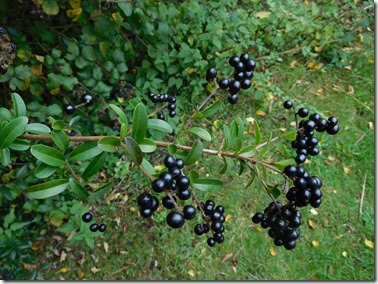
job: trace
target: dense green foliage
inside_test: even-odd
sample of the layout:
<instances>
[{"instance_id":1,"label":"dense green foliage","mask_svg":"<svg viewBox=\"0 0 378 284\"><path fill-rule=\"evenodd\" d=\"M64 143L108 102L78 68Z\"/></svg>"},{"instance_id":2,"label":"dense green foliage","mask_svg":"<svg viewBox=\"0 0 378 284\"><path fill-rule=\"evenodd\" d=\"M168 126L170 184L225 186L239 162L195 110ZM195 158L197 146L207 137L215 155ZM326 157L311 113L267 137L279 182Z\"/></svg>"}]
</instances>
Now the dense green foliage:
<instances>
[{"instance_id":1,"label":"dense green foliage","mask_svg":"<svg viewBox=\"0 0 378 284\"><path fill-rule=\"evenodd\" d=\"M246 158L255 157L260 160L278 159L276 165L280 169L292 160L287 141L279 142L277 148L267 147L257 150L256 146L269 140L269 132L279 136L279 127L289 127L276 124L277 129L269 129L268 124L261 123L261 133L265 133L265 140L261 140L260 130L256 121L252 134L246 133L247 125L245 113L238 113L219 95L201 111L196 108L215 88L205 80L206 69L215 66L222 77L230 74L232 68L225 63L231 55L246 52L254 56L258 65L251 90L244 95L253 107L252 116L259 107L268 110L272 95L280 99L292 98L305 105L305 99L301 97L294 98L279 85L278 73L271 70L282 62L287 54L294 54L297 61L307 64L308 69L355 68L362 66L373 57L372 41L373 17L371 1L357 2L310 1L300 5L292 1L186 1L171 3L148 1L135 1L45 0L16 2L5 0L0 8L0 25L4 27L11 41L17 46L16 55L9 59L9 66L1 60L0 135L1 162L0 173L0 267L15 274L18 279L41 278L48 264L35 259L36 244L53 231L58 231L73 244L80 243L95 249L96 237L102 233L93 234L81 221L81 213L88 211L88 204L100 207L110 194L121 190L124 184L138 180L128 192L135 200L136 193L148 185L148 180L134 165L140 165L150 174L155 175L163 169L152 167L161 164L160 159L165 152L157 141L166 141L173 144L192 146L190 153L173 145L166 148L168 152L184 158L190 167L190 177L202 198L209 192L215 194L223 185L219 172L229 175L233 172L243 173L242 163L230 158L211 157L209 161L201 154L204 148L228 151ZM157 120L153 104L146 98L150 92L171 94L177 97L178 115L165 121ZM95 98L95 104L79 108L73 116L64 116L63 104L79 104L81 95L90 92ZM51 135L52 141L44 143L16 138L27 132L32 134ZM108 136L98 141L89 141L79 145L69 141L69 136L84 136L100 135ZM274 188L275 178L270 179L262 166L260 179L266 180ZM2 59L11 55L1 46ZM156 215L156 221L162 223L165 214ZM286 138L292 140L293 131L286 131ZM112 204L106 210L115 211L116 205ZM253 181L245 179L246 184ZM358 51L360 56L353 56Z\"/></svg>"}]
</instances>

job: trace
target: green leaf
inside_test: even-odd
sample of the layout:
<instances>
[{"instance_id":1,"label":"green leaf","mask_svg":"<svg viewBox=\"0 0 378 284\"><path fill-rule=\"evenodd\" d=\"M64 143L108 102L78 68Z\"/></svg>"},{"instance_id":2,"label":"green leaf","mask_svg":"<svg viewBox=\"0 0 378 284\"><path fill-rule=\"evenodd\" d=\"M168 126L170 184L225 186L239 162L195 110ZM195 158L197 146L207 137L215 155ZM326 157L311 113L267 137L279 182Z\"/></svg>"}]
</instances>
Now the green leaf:
<instances>
[{"instance_id":1,"label":"green leaf","mask_svg":"<svg viewBox=\"0 0 378 284\"><path fill-rule=\"evenodd\" d=\"M192 184L193 187L199 190L204 191L217 191L221 190L223 186L223 182L217 179L211 178L198 178L200 179L196 179Z\"/></svg>"},{"instance_id":2,"label":"green leaf","mask_svg":"<svg viewBox=\"0 0 378 284\"><path fill-rule=\"evenodd\" d=\"M120 146L121 144L121 142L119 138L118 137L114 137L108 136L109 137L104 137L99 140L97 145L98 145L99 148L106 152L116 152L117 150L116 148Z\"/></svg>"},{"instance_id":3,"label":"green leaf","mask_svg":"<svg viewBox=\"0 0 378 284\"><path fill-rule=\"evenodd\" d=\"M224 124L223 126L224 140L225 138L223 145L223 150L229 150L233 145L233 140L231 138L231 134L229 129L228 126Z\"/></svg>"},{"instance_id":4,"label":"green leaf","mask_svg":"<svg viewBox=\"0 0 378 284\"><path fill-rule=\"evenodd\" d=\"M226 173L229 167L228 161L227 161L226 157L221 157L223 158L223 162L224 162L223 166L220 172L220 174L222 174Z\"/></svg>"},{"instance_id":5,"label":"green leaf","mask_svg":"<svg viewBox=\"0 0 378 284\"><path fill-rule=\"evenodd\" d=\"M135 107L134 111L132 123L132 131L131 136L136 142L141 143L146 135L148 123L148 118L145 106L144 104L139 104Z\"/></svg>"},{"instance_id":6,"label":"green leaf","mask_svg":"<svg viewBox=\"0 0 378 284\"><path fill-rule=\"evenodd\" d=\"M9 148L16 151L25 151L30 148L29 142L28 140L22 139L16 139L13 143L9 145Z\"/></svg>"},{"instance_id":7,"label":"green leaf","mask_svg":"<svg viewBox=\"0 0 378 284\"><path fill-rule=\"evenodd\" d=\"M98 155L103 152L103 150L99 148L96 141L89 141L91 142L86 142L80 145L75 149L71 152L70 157L69 159L73 161L82 161L90 159Z\"/></svg>"},{"instance_id":8,"label":"green leaf","mask_svg":"<svg viewBox=\"0 0 378 284\"><path fill-rule=\"evenodd\" d=\"M221 105L221 101L219 100L218 99L215 103L208 107L204 110L202 111L203 117L208 117L212 115L218 111Z\"/></svg>"},{"instance_id":9,"label":"green leaf","mask_svg":"<svg viewBox=\"0 0 378 284\"><path fill-rule=\"evenodd\" d=\"M42 7L44 12L48 15L57 15L59 12L59 7L56 1L54 0L42 0Z\"/></svg>"},{"instance_id":10,"label":"green leaf","mask_svg":"<svg viewBox=\"0 0 378 284\"><path fill-rule=\"evenodd\" d=\"M267 151L269 149L272 137L272 133L271 131L270 136L267 143L261 150L259 154L259 158L260 157L262 158L263 156Z\"/></svg>"},{"instance_id":11,"label":"green leaf","mask_svg":"<svg viewBox=\"0 0 378 284\"><path fill-rule=\"evenodd\" d=\"M272 195L274 198L278 198L281 194L281 190L279 189L277 185L273 186L268 186L268 190Z\"/></svg>"},{"instance_id":12,"label":"green leaf","mask_svg":"<svg viewBox=\"0 0 378 284\"><path fill-rule=\"evenodd\" d=\"M34 185L27 188L26 189L29 198L34 199L43 199L54 196L62 192L67 188L69 184L69 180L67 179L59 179L40 184Z\"/></svg>"},{"instance_id":13,"label":"green leaf","mask_svg":"<svg viewBox=\"0 0 378 284\"><path fill-rule=\"evenodd\" d=\"M241 160L239 160L239 170L238 175L242 175L243 171L244 173L245 165L245 161Z\"/></svg>"},{"instance_id":14,"label":"green leaf","mask_svg":"<svg viewBox=\"0 0 378 284\"><path fill-rule=\"evenodd\" d=\"M68 52L65 57L67 60L72 61L79 55L79 48L75 42L71 41L67 41L67 52Z\"/></svg>"},{"instance_id":15,"label":"green leaf","mask_svg":"<svg viewBox=\"0 0 378 284\"><path fill-rule=\"evenodd\" d=\"M11 224L10 229L11 231L15 231L19 230L28 225L32 222L30 221L26 221L22 222L15 222Z\"/></svg>"},{"instance_id":16,"label":"green leaf","mask_svg":"<svg viewBox=\"0 0 378 284\"><path fill-rule=\"evenodd\" d=\"M64 120L55 120L52 122L52 126L53 130L55 130L59 131L64 129L65 125L63 121Z\"/></svg>"},{"instance_id":17,"label":"green leaf","mask_svg":"<svg viewBox=\"0 0 378 284\"><path fill-rule=\"evenodd\" d=\"M118 119L121 124L126 124L124 125L128 126L128 120L126 115L124 111L117 106L113 104L109 104L109 107L118 115Z\"/></svg>"},{"instance_id":18,"label":"green leaf","mask_svg":"<svg viewBox=\"0 0 378 284\"><path fill-rule=\"evenodd\" d=\"M259 144L261 140L261 134L260 130L259 125L257 122L257 121L254 122L255 126L255 138L256 138L255 142L256 140L255 144L258 145L259 145Z\"/></svg>"},{"instance_id":19,"label":"green leaf","mask_svg":"<svg viewBox=\"0 0 378 284\"><path fill-rule=\"evenodd\" d=\"M237 137L241 139L242 141L244 136L244 131L245 129L243 120L239 117L237 117L236 120L238 130L237 133Z\"/></svg>"},{"instance_id":20,"label":"green leaf","mask_svg":"<svg viewBox=\"0 0 378 284\"><path fill-rule=\"evenodd\" d=\"M96 190L96 191L89 193L93 196L97 197L102 196L108 192L112 189L114 185L114 181L112 181L108 183L100 187Z\"/></svg>"},{"instance_id":21,"label":"green leaf","mask_svg":"<svg viewBox=\"0 0 378 284\"><path fill-rule=\"evenodd\" d=\"M13 108L15 115L15 117L19 117L27 115L26 114L26 106L22 98L19 94L15 93L12 93L11 96L13 104Z\"/></svg>"},{"instance_id":22,"label":"green leaf","mask_svg":"<svg viewBox=\"0 0 378 284\"><path fill-rule=\"evenodd\" d=\"M173 131L173 130L172 126L165 121L164 120L156 119L148 119L148 128L149 128L161 131L165 133L172 133Z\"/></svg>"},{"instance_id":23,"label":"green leaf","mask_svg":"<svg viewBox=\"0 0 378 284\"><path fill-rule=\"evenodd\" d=\"M142 151L141 150L138 144L134 139L130 137L126 137L125 140L125 145L127 153L129 154L134 163L138 166L142 163L143 157Z\"/></svg>"},{"instance_id":24,"label":"green leaf","mask_svg":"<svg viewBox=\"0 0 378 284\"><path fill-rule=\"evenodd\" d=\"M50 176L55 173L58 168L59 167L50 166L44 163L40 163L35 169L34 172L35 176L41 179L44 179Z\"/></svg>"},{"instance_id":25,"label":"green leaf","mask_svg":"<svg viewBox=\"0 0 378 284\"><path fill-rule=\"evenodd\" d=\"M243 141L238 137L235 139L235 153L237 154L241 149Z\"/></svg>"},{"instance_id":26,"label":"green leaf","mask_svg":"<svg viewBox=\"0 0 378 284\"><path fill-rule=\"evenodd\" d=\"M127 17L131 16L132 12L132 10L131 3L123 1L119 1L115 2L117 3L119 7L125 15Z\"/></svg>"},{"instance_id":27,"label":"green leaf","mask_svg":"<svg viewBox=\"0 0 378 284\"><path fill-rule=\"evenodd\" d=\"M295 129L294 131L290 131L286 132L283 136L283 138L287 139L289 141L294 141L296 138L297 132Z\"/></svg>"},{"instance_id":28,"label":"green leaf","mask_svg":"<svg viewBox=\"0 0 378 284\"><path fill-rule=\"evenodd\" d=\"M256 153L255 146L250 145L248 146L247 146L242 149L238 152L238 155L245 158L249 158L255 156Z\"/></svg>"},{"instance_id":29,"label":"green leaf","mask_svg":"<svg viewBox=\"0 0 378 284\"><path fill-rule=\"evenodd\" d=\"M211 137L210 133L206 130L202 128L197 127L193 127L186 130L198 136L207 141L211 141Z\"/></svg>"},{"instance_id":30,"label":"green leaf","mask_svg":"<svg viewBox=\"0 0 378 284\"><path fill-rule=\"evenodd\" d=\"M152 166L150 162L143 158L143 160L141 164L142 167L151 175L157 174L156 173L153 166Z\"/></svg>"},{"instance_id":31,"label":"green leaf","mask_svg":"<svg viewBox=\"0 0 378 284\"><path fill-rule=\"evenodd\" d=\"M44 145L35 145L31 147L31 154L36 158L44 163L48 165L57 167L62 166L65 162L65 158L63 154L59 151L57 149Z\"/></svg>"},{"instance_id":32,"label":"green leaf","mask_svg":"<svg viewBox=\"0 0 378 284\"><path fill-rule=\"evenodd\" d=\"M143 153L149 153L154 152L157 148L156 143L155 141L150 139L144 138L142 142L139 145Z\"/></svg>"},{"instance_id":33,"label":"green leaf","mask_svg":"<svg viewBox=\"0 0 378 284\"><path fill-rule=\"evenodd\" d=\"M69 144L69 140L67 135L65 132L58 130L54 130L51 135L53 140L57 147L63 151L66 151L68 148Z\"/></svg>"},{"instance_id":34,"label":"green leaf","mask_svg":"<svg viewBox=\"0 0 378 284\"><path fill-rule=\"evenodd\" d=\"M88 198L89 194L89 192L78 182L73 178L71 178L70 177L69 182L71 189L76 196L82 200L84 200L84 201Z\"/></svg>"},{"instance_id":35,"label":"green leaf","mask_svg":"<svg viewBox=\"0 0 378 284\"><path fill-rule=\"evenodd\" d=\"M84 59L85 58L87 60L91 61L95 61L96 59L96 55L94 50L92 46L84 46L81 52Z\"/></svg>"},{"instance_id":36,"label":"green leaf","mask_svg":"<svg viewBox=\"0 0 378 284\"><path fill-rule=\"evenodd\" d=\"M15 211L15 207L11 207L10 211L9 212L4 218L4 225L3 223L4 228L6 228L17 219L16 218L14 211Z\"/></svg>"},{"instance_id":37,"label":"green leaf","mask_svg":"<svg viewBox=\"0 0 378 284\"><path fill-rule=\"evenodd\" d=\"M41 135L48 134L51 132L51 131L49 127L44 124L38 123L31 123L26 125L25 132L37 134L43 134Z\"/></svg>"},{"instance_id":38,"label":"green leaf","mask_svg":"<svg viewBox=\"0 0 378 284\"><path fill-rule=\"evenodd\" d=\"M25 129L28 122L28 118L26 117L19 117L12 120L3 127L0 132L0 149L2 149L7 147L15 141L17 137L23 134Z\"/></svg>"},{"instance_id":39,"label":"green leaf","mask_svg":"<svg viewBox=\"0 0 378 284\"><path fill-rule=\"evenodd\" d=\"M106 160L107 154L108 153L104 152L93 158L93 159L88 165L85 169L83 173L82 172L82 177L86 179L92 176L98 172L103 166Z\"/></svg>"},{"instance_id":40,"label":"green leaf","mask_svg":"<svg viewBox=\"0 0 378 284\"><path fill-rule=\"evenodd\" d=\"M120 134L120 139L123 140L127 135L128 128L127 124L123 123L121 123Z\"/></svg>"},{"instance_id":41,"label":"green leaf","mask_svg":"<svg viewBox=\"0 0 378 284\"><path fill-rule=\"evenodd\" d=\"M1 163L3 166L7 166L10 161L10 152L9 148L3 148L0 153Z\"/></svg>"},{"instance_id":42,"label":"green leaf","mask_svg":"<svg viewBox=\"0 0 378 284\"><path fill-rule=\"evenodd\" d=\"M195 163L200 157L202 153L203 149L203 145L201 141L200 140L196 140L196 141L192 147L192 148L188 155L185 159L185 165L190 165Z\"/></svg>"},{"instance_id":43,"label":"green leaf","mask_svg":"<svg viewBox=\"0 0 378 284\"><path fill-rule=\"evenodd\" d=\"M173 144L168 145L167 150L170 155L175 155L177 151L177 147L176 145L172 143Z\"/></svg>"},{"instance_id":44,"label":"green leaf","mask_svg":"<svg viewBox=\"0 0 378 284\"><path fill-rule=\"evenodd\" d=\"M7 109L2 107L1 109L0 107L0 122L7 121L9 121L11 118L11 113Z\"/></svg>"},{"instance_id":45,"label":"green leaf","mask_svg":"<svg viewBox=\"0 0 378 284\"><path fill-rule=\"evenodd\" d=\"M296 163L294 159L284 159L286 160L277 161L279 162L274 162L274 164L277 168L278 169L282 172L283 172L284 168L289 165L292 165Z\"/></svg>"}]
</instances>

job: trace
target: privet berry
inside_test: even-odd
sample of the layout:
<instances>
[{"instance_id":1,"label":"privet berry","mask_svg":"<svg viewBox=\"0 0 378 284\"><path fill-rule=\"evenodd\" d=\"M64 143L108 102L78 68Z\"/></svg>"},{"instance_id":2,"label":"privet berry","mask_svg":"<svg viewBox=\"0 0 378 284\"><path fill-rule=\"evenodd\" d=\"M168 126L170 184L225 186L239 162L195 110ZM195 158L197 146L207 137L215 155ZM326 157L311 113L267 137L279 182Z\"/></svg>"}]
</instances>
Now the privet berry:
<instances>
[{"instance_id":1,"label":"privet berry","mask_svg":"<svg viewBox=\"0 0 378 284\"><path fill-rule=\"evenodd\" d=\"M87 212L82 215L82 220L87 223L91 222L93 218L93 215L89 212Z\"/></svg>"},{"instance_id":2,"label":"privet berry","mask_svg":"<svg viewBox=\"0 0 378 284\"><path fill-rule=\"evenodd\" d=\"M71 115L75 113L76 109L75 106L74 106L70 104L65 104L63 110L64 108L64 112L68 115Z\"/></svg>"},{"instance_id":3,"label":"privet berry","mask_svg":"<svg viewBox=\"0 0 378 284\"><path fill-rule=\"evenodd\" d=\"M180 228L184 225L185 221L183 214L174 211L170 211L172 212L169 212L166 218L166 221L169 226L173 228Z\"/></svg>"}]
</instances>

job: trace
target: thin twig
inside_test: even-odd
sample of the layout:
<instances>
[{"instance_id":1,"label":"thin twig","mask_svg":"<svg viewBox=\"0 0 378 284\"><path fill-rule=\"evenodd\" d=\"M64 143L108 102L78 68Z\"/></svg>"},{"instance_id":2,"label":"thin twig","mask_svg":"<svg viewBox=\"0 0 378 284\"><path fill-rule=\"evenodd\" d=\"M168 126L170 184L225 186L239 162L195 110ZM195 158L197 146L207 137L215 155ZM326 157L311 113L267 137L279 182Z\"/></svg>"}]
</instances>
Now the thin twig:
<instances>
[{"instance_id":1,"label":"thin twig","mask_svg":"<svg viewBox=\"0 0 378 284\"><path fill-rule=\"evenodd\" d=\"M366 182L366 178L367 176L365 172L364 180L362 188L361 198L360 200L359 213L361 217L362 214L362 209L365 192Z\"/></svg>"},{"instance_id":2,"label":"thin twig","mask_svg":"<svg viewBox=\"0 0 378 284\"><path fill-rule=\"evenodd\" d=\"M71 166L68 161L69 160L64 161L66 162L66 164L75 180L78 180L78 178L76 174Z\"/></svg>"}]
</instances>

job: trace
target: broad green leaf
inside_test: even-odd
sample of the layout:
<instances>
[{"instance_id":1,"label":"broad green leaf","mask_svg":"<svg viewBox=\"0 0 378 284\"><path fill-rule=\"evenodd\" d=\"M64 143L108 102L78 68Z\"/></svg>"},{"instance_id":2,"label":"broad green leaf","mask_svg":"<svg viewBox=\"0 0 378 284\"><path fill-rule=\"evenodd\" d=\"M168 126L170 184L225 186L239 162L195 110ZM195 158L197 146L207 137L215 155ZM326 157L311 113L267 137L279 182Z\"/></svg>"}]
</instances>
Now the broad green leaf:
<instances>
[{"instance_id":1,"label":"broad green leaf","mask_svg":"<svg viewBox=\"0 0 378 284\"><path fill-rule=\"evenodd\" d=\"M204 115L202 113L197 111L197 112L194 113L193 118L194 119L200 119L204 118Z\"/></svg>"},{"instance_id":2,"label":"broad green leaf","mask_svg":"<svg viewBox=\"0 0 378 284\"><path fill-rule=\"evenodd\" d=\"M83 173L82 172L82 177L86 179L92 176L98 172L103 166L106 160L107 154L108 153L104 152L93 158L93 159L88 165L85 169Z\"/></svg>"},{"instance_id":3,"label":"broad green leaf","mask_svg":"<svg viewBox=\"0 0 378 284\"><path fill-rule=\"evenodd\" d=\"M48 165L57 167L62 166L65 162L65 158L63 154L59 151L57 149L44 145L35 145L31 147L31 154L36 158L44 163Z\"/></svg>"},{"instance_id":4,"label":"broad green leaf","mask_svg":"<svg viewBox=\"0 0 378 284\"><path fill-rule=\"evenodd\" d=\"M42 7L44 12L48 15L57 15L59 12L59 8L58 3L54 0L42 0Z\"/></svg>"},{"instance_id":5,"label":"broad green leaf","mask_svg":"<svg viewBox=\"0 0 378 284\"><path fill-rule=\"evenodd\" d=\"M255 156L256 153L255 146L250 145L248 146L247 146L242 149L238 152L238 155L245 158L249 158Z\"/></svg>"},{"instance_id":6,"label":"broad green leaf","mask_svg":"<svg viewBox=\"0 0 378 284\"><path fill-rule=\"evenodd\" d=\"M128 128L127 124L123 123L121 123L120 134L120 139L123 140L127 135Z\"/></svg>"},{"instance_id":7,"label":"broad green leaf","mask_svg":"<svg viewBox=\"0 0 378 284\"><path fill-rule=\"evenodd\" d=\"M121 142L119 138L117 137L113 137L107 136L109 137L104 137L99 140L98 143L98 147L104 151L107 152L116 152L117 150L116 148L120 146L121 144Z\"/></svg>"},{"instance_id":8,"label":"broad green leaf","mask_svg":"<svg viewBox=\"0 0 378 284\"><path fill-rule=\"evenodd\" d=\"M274 162L274 166L278 167L276 168L283 172L284 168L289 165L294 165L296 163L294 159L284 159L286 160L277 161L279 162Z\"/></svg>"},{"instance_id":9,"label":"broad green leaf","mask_svg":"<svg viewBox=\"0 0 378 284\"><path fill-rule=\"evenodd\" d=\"M144 138L142 142L139 144L140 148L143 153L149 153L153 152L157 149L156 142L153 140L146 138Z\"/></svg>"},{"instance_id":10,"label":"broad green leaf","mask_svg":"<svg viewBox=\"0 0 378 284\"><path fill-rule=\"evenodd\" d=\"M134 139L130 137L126 137L125 140L125 145L127 153L129 154L134 163L138 166L142 163L143 157L142 151L141 150L138 144Z\"/></svg>"},{"instance_id":11,"label":"broad green leaf","mask_svg":"<svg viewBox=\"0 0 378 284\"><path fill-rule=\"evenodd\" d=\"M203 117L208 117L212 115L218 111L221 105L221 101L219 100L218 99L215 103L208 107L204 110L202 111Z\"/></svg>"},{"instance_id":12,"label":"broad green leaf","mask_svg":"<svg viewBox=\"0 0 378 284\"><path fill-rule=\"evenodd\" d=\"M259 125L257 122L257 121L254 122L255 130L255 138L256 138L255 142L256 140L255 144L258 145L259 145L259 144L261 140L261 134L260 130Z\"/></svg>"},{"instance_id":13,"label":"broad green leaf","mask_svg":"<svg viewBox=\"0 0 378 284\"><path fill-rule=\"evenodd\" d=\"M221 190L223 186L223 182L217 179L211 178L198 178L200 179L196 179L192 184L193 187L199 190L204 191L217 191Z\"/></svg>"},{"instance_id":14,"label":"broad green leaf","mask_svg":"<svg viewBox=\"0 0 378 284\"><path fill-rule=\"evenodd\" d=\"M15 115L15 117L19 117L27 115L26 114L26 106L22 98L19 94L15 93L12 93L11 96L13 104L13 108Z\"/></svg>"},{"instance_id":15,"label":"broad green leaf","mask_svg":"<svg viewBox=\"0 0 378 284\"><path fill-rule=\"evenodd\" d=\"M228 127L228 126L224 124L223 127L224 138L223 149L225 151L229 150L233 145L233 139L232 141L230 131Z\"/></svg>"},{"instance_id":16,"label":"broad green leaf","mask_svg":"<svg viewBox=\"0 0 378 284\"><path fill-rule=\"evenodd\" d=\"M11 207L10 211L9 212L4 218L4 225L3 223L4 228L6 228L17 219L16 218L14 211L15 211L15 207Z\"/></svg>"},{"instance_id":17,"label":"broad green leaf","mask_svg":"<svg viewBox=\"0 0 378 284\"><path fill-rule=\"evenodd\" d=\"M69 184L69 180L67 179L59 179L40 184L34 185L27 188L26 189L29 198L34 199L43 199L54 196L62 192L67 188Z\"/></svg>"},{"instance_id":18,"label":"broad green leaf","mask_svg":"<svg viewBox=\"0 0 378 284\"><path fill-rule=\"evenodd\" d=\"M295 140L297 135L297 131L293 130L295 131L289 131L284 134L283 133L283 138L284 138L290 141L294 141Z\"/></svg>"},{"instance_id":19,"label":"broad green leaf","mask_svg":"<svg viewBox=\"0 0 378 284\"><path fill-rule=\"evenodd\" d=\"M92 141L88 142L85 142L72 151L69 159L73 161L82 161L90 159L98 155L103 152L103 150L99 148L96 141Z\"/></svg>"},{"instance_id":20,"label":"broad green leaf","mask_svg":"<svg viewBox=\"0 0 378 284\"><path fill-rule=\"evenodd\" d=\"M1 109L0 107L0 122L6 121L10 120L11 116L11 114L8 109L2 107Z\"/></svg>"},{"instance_id":21,"label":"broad green leaf","mask_svg":"<svg viewBox=\"0 0 378 284\"><path fill-rule=\"evenodd\" d=\"M44 179L50 176L55 173L58 168L59 167L50 166L44 163L40 163L35 169L34 172L35 176L41 179Z\"/></svg>"},{"instance_id":22,"label":"broad green leaf","mask_svg":"<svg viewBox=\"0 0 378 284\"><path fill-rule=\"evenodd\" d=\"M67 135L65 132L58 130L54 130L51 135L53 140L57 147L63 151L66 151L68 148L69 144L69 140Z\"/></svg>"},{"instance_id":23,"label":"broad green leaf","mask_svg":"<svg viewBox=\"0 0 378 284\"><path fill-rule=\"evenodd\" d=\"M114 185L114 181L112 181L108 183L100 187L96 190L96 191L89 193L93 196L97 197L102 196L108 192L112 189Z\"/></svg>"},{"instance_id":24,"label":"broad green leaf","mask_svg":"<svg viewBox=\"0 0 378 284\"><path fill-rule=\"evenodd\" d=\"M192 183L198 179L200 178L200 176L198 172L194 170L192 170L190 171L188 176L190 180Z\"/></svg>"},{"instance_id":25,"label":"broad green leaf","mask_svg":"<svg viewBox=\"0 0 378 284\"><path fill-rule=\"evenodd\" d=\"M196 141L192 147L192 148L188 155L185 159L185 165L190 165L195 163L200 157L202 153L203 149L203 145L201 141L200 140L196 140Z\"/></svg>"},{"instance_id":26,"label":"broad green leaf","mask_svg":"<svg viewBox=\"0 0 378 284\"><path fill-rule=\"evenodd\" d=\"M128 120L126 115L124 111L117 106L113 104L109 104L109 107L118 115L118 119L121 124L126 124L124 125L128 126Z\"/></svg>"},{"instance_id":27,"label":"broad green leaf","mask_svg":"<svg viewBox=\"0 0 378 284\"><path fill-rule=\"evenodd\" d=\"M143 160L141 164L142 167L151 175L157 174L156 173L154 169L154 168L149 161L143 158Z\"/></svg>"},{"instance_id":28,"label":"broad green leaf","mask_svg":"<svg viewBox=\"0 0 378 284\"><path fill-rule=\"evenodd\" d=\"M28 122L28 118L26 117L19 117L12 120L3 127L0 132L0 149L6 148L7 147L15 141L17 137L23 134L26 126Z\"/></svg>"},{"instance_id":29,"label":"broad green leaf","mask_svg":"<svg viewBox=\"0 0 378 284\"><path fill-rule=\"evenodd\" d=\"M76 196L82 200L84 200L84 201L88 198L89 194L89 192L78 182L73 178L70 178L69 180L69 184L71 189Z\"/></svg>"},{"instance_id":30,"label":"broad green leaf","mask_svg":"<svg viewBox=\"0 0 378 284\"><path fill-rule=\"evenodd\" d=\"M237 137L242 140L243 140L244 135L244 131L245 129L243 120L239 117L237 117L236 120L238 130L237 133Z\"/></svg>"},{"instance_id":31,"label":"broad green leaf","mask_svg":"<svg viewBox=\"0 0 378 284\"><path fill-rule=\"evenodd\" d=\"M141 143L146 135L148 123L148 118L145 106L144 104L139 104L135 107L134 111L132 123L132 131L131 136L136 142Z\"/></svg>"},{"instance_id":32,"label":"broad green leaf","mask_svg":"<svg viewBox=\"0 0 378 284\"><path fill-rule=\"evenodd\" d=\"M115 2L117 3L119 7L125 15L127 17L131 16L132 12L132 8L131 3L123 1L119 1Z\"/></svg>"},{"instance_id":33,"label":"broad green leaf","mask_svg":"<svg viewBox=\"0 0 378 284\"><path fill-rule=\"evenodd\" d=\"M10 152L9 148L3 148L0 153L1 163L3 166L7 166L10 161Z\"/></svg>"},{"instance_id":34,"label":"broad green leaf","mask_svg":"<svg viewBox=\"0 0 378 284\"><path fill-rule=\"evenodd\" d=\"M30 221L26 221L22 222L15 222L10 225L10 229L11 231L15 231L19 230L28 225L32 222Z\"/></svg>"},{"instance_id":35,"label":"broad green leaf","mask_svg":"<svg viewBox=\"0 0 378 284\"><path fill-rule=\"evenodd\" d=\"M148 128L154 129L167 133L172 133L173 131L173 130L172 126L165 121L164 120L156 119L148 119Z\"/></svg>"},{"instance_id":36,"label":"broad green leaf","mask_svg":"<svg viewBox=\"0 0 378 284\"><path fill-rule=\"evenodd\" d=\"M52 126L53 130L55 130L60 131L64 129L65 125L63 121L64 120L55 120L52 122Z\"/></svg>"},{"instance_id":37,"label":"broad green leaf","mask_svg":"<svg viewBox=\"0 0 378 284\"><path fill-rule=\"evenodd\" d=\"M91 61L95 61L96 59L96 55L93 47L91 46L84 46L81 52L82 56L87 60Z\"/></svg>"},{"instance_id":38,"label":"broad green leaf","mask_svg":"<svg viewBox=\"0 0 378 284\"><path fill-rule=\"evenodd\" d=\"M186 130L198 136L207 141L211 141L211 137L210 133L206 130L202 128L197 127L193 127Z\"/></svg>"},{"instance_id":39,"label":"broad green leaf","mask_svg":"<svg viewBox=\"0 0 378 284\"><path fill-rule=\"evenodd\" d=\"M28 140L22 139L16 139L13 143L9 145L9 148L13 150L20 151L24 151L28 149L29 149L30 145Z\"/></svg>"},{"instance_id":40,"label":"broad green leaf","mask_svg":"<svg viewBox=\"0 0 378 284\"><path fill-rule=\"evenodd\" d=\"M230 133L232 141L236 141L235 140L238 136L238 126L235 120L232 120L231 122Z\"/></svg>"},{"instance_id":41,"label":"broad green leaf","mask_svg":"<svg viewBox=\"0 0 378 284\"><path fill-rule=\"evenodd\" d=\"M44 124L38 123L31 123L26 125L25 132L36 134L40 134L44 135L45 134L49 134L51 131L49 127Z\"/></svg>"},{"instance_id":42,"label":"broad green leaf","mask_svg":"<svg viewBox=\"0 0 378 284\"><path fill-rule=\"evenodd\" d=\"M269 186L268 184L268 190L272 195L274 198L278 198L281 194L281 190L279 189L277 185L273 186Z\"/></svg>"},{"instance_id":43,"label":"broad green leaf","mask_svg":"<svg viewBox=\"0 0 378 284\"><path fill-rule=\"evenodd\" d=\"M236 154L241 150L243 141L238 137L235 139L235 152Z\"/></svg>"},{"instance_id":44,"label":"broad green leaf","mask_svg":"<svg viewBox=\"0 0 378 284\"><path fill-rule=\"evenodd\" d=\"M168 145L167 150L170 155L175 155L177 151L177 147L176 145L172 143L173 144Z\"/></svg>"}]
</instances>

